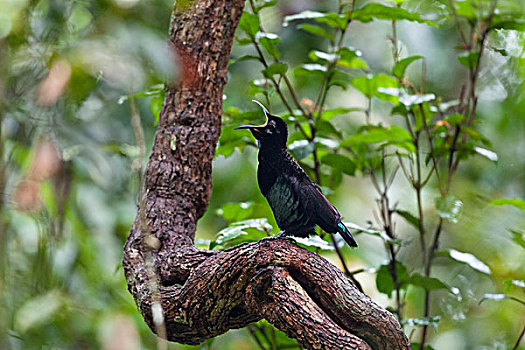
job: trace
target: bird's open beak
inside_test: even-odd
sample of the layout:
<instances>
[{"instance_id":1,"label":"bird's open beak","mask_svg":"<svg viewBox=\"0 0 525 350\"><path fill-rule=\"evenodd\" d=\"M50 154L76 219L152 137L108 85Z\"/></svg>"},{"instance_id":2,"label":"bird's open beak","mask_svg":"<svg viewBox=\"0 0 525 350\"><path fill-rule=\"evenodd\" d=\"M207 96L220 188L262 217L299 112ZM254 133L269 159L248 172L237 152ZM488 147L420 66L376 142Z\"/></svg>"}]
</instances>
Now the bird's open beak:
<instances>
[{"instance_id":1,"label":"bird's open beak","mask_svg":"<svg viewBox=\"0 0 525 350\"><path fill-rule=\"evenodd\" d=\"M234 130L245 129L254 129L255 131L259 131L258 128L263 128L267 125L269 118L268 119L269 114L268 110L259 102L256 100L251 100L255 103L259 105L262 109L265 115L266 119L265 123L256 126L254 125L246 125L235 128Z\"/></svg>"}]
</instances>

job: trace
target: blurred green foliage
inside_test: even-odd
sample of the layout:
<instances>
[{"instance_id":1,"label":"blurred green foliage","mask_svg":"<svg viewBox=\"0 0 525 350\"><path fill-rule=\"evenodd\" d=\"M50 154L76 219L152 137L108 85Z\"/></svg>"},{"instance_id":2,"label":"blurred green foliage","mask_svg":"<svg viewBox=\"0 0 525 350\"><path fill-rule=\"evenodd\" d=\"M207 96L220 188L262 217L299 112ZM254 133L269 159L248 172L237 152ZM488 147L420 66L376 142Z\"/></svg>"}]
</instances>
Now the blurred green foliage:
<instances>
[{"instance_id":1,"label":"blurred green foliage","mask_svg":"<svg viewBox=\"0 0 525 350\"><path fill-rule=\"evenodd\" d=\"M512 349L524 325L525 257L525 199L524 4L513 1L457 1L335 2L277 2L248 0L233 47L224 102L223 128L214 165L214 190L208 211L199 224L196 244L205 248L222 249L279 232L275 220L256 184L256 144L249 134L232 129L242 123L255 124L263 116L250 99L258 99L287 121L290 130L289 149L347 220L348 226L356 235L361 248L350 251L338 237L314 237L297 243L324 255L343 269L353 272L367 294L398 315L413 344L421 342L423 328L427 328L426 344L436 349ZM172 2L167 0L61 1L0 1L0 347L8 349L55 348L157 348L157 340L144 323L126 287L121 265L122 247L136 212L136 194L163 100L163 84L177 75L176 59L168 50L167 37ZM233 331L201 345L206 349L297 348L296 344L263 320L243 330ZM169 344L172 349L198 348Z\"/></svg>"}]
</instances>

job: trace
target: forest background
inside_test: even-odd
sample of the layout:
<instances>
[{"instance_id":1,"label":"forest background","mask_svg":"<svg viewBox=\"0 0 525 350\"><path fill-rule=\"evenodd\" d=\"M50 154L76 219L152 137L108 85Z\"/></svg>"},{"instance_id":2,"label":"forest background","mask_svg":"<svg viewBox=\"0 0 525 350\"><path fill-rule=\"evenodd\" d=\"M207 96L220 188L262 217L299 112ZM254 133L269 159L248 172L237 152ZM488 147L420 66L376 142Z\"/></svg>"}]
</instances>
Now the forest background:
<instances>
[{"instance_id":1,"label":"forest background","mask_svg":"<svg viewBox=\"0 0 525 350\"><path fill-rule=\"evenodd\" d=\"M298 242L308 249L317 251L358 281L366 293L398 316L415 347L422 341L436 349L496 349L525 348L517 343L525 325L525 166L524 3L517 1L435 1L380 2L249 1L241 20L232 53L224 99L223 129L214 165L212 202L199 224L196 242L200 247L222 249L279 232L272 214L256 185L256 144L246 133L231 131L243 123L256 124L263 116L251 100L258 99L287 121L290 129L289 149L336 205L361 246L353 251L329 235ZM172 2L167 0L61 1L1 1L0 8L0 347L10 349L42 348L156 348L160 345L143 321L127 288L121 265L123 245L136 212L136 200L163 99L164 84L176 80L181 71L167 41ZM201 346L207 349L293 348L295 343L263 321L246 329L231 331ZM170 349L202 348L163 343Z\"/></svg>"}]
</instances>

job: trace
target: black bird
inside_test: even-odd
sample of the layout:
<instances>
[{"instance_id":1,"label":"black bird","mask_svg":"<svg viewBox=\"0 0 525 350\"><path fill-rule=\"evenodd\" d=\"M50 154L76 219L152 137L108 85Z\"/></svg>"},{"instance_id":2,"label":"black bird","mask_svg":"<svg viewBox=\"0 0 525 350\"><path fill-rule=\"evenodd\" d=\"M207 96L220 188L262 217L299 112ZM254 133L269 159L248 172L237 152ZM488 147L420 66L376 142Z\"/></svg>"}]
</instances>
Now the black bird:
<instances>
[{"instance_id":1,"label":"black bird","mask_svg":"<svg viewBox=\"0 0 525 350\"><path fill-rule=\"evenodd\" d=\"M258 126L246 125L235 129L249 129L256 139L259 147L257 176L259 188L271 207L278 225L282 231L279 236L289 236L306 237L315 234L315 225L319 226L328 233L334 233L339 232L349 246L357 248L357 244L348 230L341 221L341 216L335 207L331 205L322 192L319 186L312 181L287 150L286 145L288 134L286 123L280 118L270 114L264 106L257 101L252 100L263 109L266 119L264 124Z\"/></svg>"}]
</instances>

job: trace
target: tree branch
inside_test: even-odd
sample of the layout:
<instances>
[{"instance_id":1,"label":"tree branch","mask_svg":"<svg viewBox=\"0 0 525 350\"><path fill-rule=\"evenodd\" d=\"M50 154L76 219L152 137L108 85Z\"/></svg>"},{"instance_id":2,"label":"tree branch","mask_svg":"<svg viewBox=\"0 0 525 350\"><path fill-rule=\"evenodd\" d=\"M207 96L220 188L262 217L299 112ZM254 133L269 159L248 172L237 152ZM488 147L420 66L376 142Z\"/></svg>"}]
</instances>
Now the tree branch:
<instances>
[{"instance_id":1,"label":"tree branch","mask_svg":"<svg viewBox=\"0 0 525 350\"><path fill-rule=\"evenodd\" d=\"M123 264L129 290L135 299L146 322L154 332L172 341L188 344L197 344L234 328L240 328L264 318L309 349L410 349L408 341L395 317L359 291L338 269L323 258L286 240L272 239L237 246L222 252L197 249L193 244L197 221L204 213L211 196L211 166L221 126L222 95L234 32L244 5L243 0L200 0L176 6L169 37L177 53L182 70L180 82L168 88L152 150L144 177L143 200L139 201L138 213L124 248ZM156 324L164 327L162 331L156 329Z\"/></svg>"}]
</instances>

